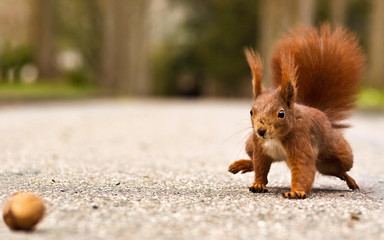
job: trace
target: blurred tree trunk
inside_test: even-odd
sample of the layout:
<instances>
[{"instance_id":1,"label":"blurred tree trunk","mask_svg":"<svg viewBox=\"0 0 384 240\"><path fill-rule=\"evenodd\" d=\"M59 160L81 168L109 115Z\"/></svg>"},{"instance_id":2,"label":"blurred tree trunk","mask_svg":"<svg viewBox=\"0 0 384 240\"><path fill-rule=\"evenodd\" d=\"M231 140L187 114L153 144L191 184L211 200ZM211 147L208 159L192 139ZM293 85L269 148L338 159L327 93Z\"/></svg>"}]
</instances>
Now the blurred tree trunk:
<instances>
[{"instance_id":1,"label":"blurred tree trunk","mask_svg":"<svg viewBox=\"0 0 384 240\"><path fill-rule=\"evenodd\" d=\"M130 53L131 64L130 65L131 79L134 79L131 84L130 88L131 92L139 95L144 95L148 94L150 90L149 81L149 64L148 60L149 52L149 42L148 9L150 6L149 0L137 0L132 2L132 12L130 24L131 28L130 29Z\"/></svg>"},{"instance_id":2,"label":"blurred tree trunk","mask_svg":"<svg viewBox=\"0 0 384 240\"><path fill-rule=\"evenodd\" d=\"M283 33L285 33L293 27L300 24L303 25L310 25L313 23L315 8L315 0L261 0L261 5L259 9L261 10L261 27L260 25L261 32L260 37L261 35L260 51L265 63L264 78L268 80L266 84L270 84L269 80L271 75L271 70L269 64L269 60L273 50L273 47L277 40L283 36Z\"/></svg>"},{"instance_id":3,"label":"blurred tree trunk","mask_svg":"<svg viewBox=\"0 0 384 240\"><path fill-rule=\"evenodd\" d=\"M41 78L47 78L51 77L55 74L56 70L55 58L54 51L54 28L55 4L56 4L54 0L35 0L30 2L32 4L31 31L31 41L35 48L35 59L37 66L40 79Z\"/></svg>"},{"instance_id":4,"label":"blurred tree trunk","mask_svg":"<svg viewBox=\"0 0 384 240\"><path fill-rule=\"evenodd\" d=\"M331 20L333 24L333 25L340 26L344 25L346 18L347 7L348 1L346 0L332 0L331 2L330 0L331 7L330 5L331 11Z\"/></svg>"},{"instance_id":5,"label":"blurred tree trunk","mask_svg":"<svg viewBox=\"0 0 384 240\"><path fill-rule=\"evenodd\" d=\"M316 0L300 0L296 3L298 4L298 9L299 13L296 15L295 20L295 24L299 23L305 25L312 25L314 21L315 12Z\"/></svg>"},{"instance_id":6,"label":"blurred tree trunk","mask_svg":"<svg viewBox=\"0 0 384 240\"><path fill-rule=\"evenodd\" d=\"M103 68L103 86L108 93L146 94L149 90L147 79L148 66L147 61L147 29L145 26L148 0L131 0L127 1L115 0L102 0L103 18L103 52L102 56Z\"/></svg>"},{"instance_id":7,"label":"blurred tree trunk","mask_svg":"<svg viewBox=\"0 0 384 240\"><path fill-rule=\"evenodd\" d=\"M122 72L123 71L120 66L119 61L124 60L122 59L123 55L126 55L123 42L128 40L126 36L125 39L120 39L125 36L127 31L118 24L119 19L125 22L122 18L125 16L117 16L122 13L120 12L125 10L123 5L123 9L119 9L119 2L121 3L123 1L113 0L102 0L103 22L103 28L102 32L103 40L102 52L103 72L102 81L104 90L109 93L113 93L118 88L119 80L121 83Z\"/></svg>"},{"instance_id":8,"label":"blurred tree trunk","mask_svg":"<svg viewBox=\"0 0 384 240\"><path fill-rule=\"evenodd\" d=\"M373 0L372 3L371 24L370 25L369 64L368 81L371 86L378 87L384 87L384 69L383 65L384 57L384 29L383 25L384 21L384 1L380 0Z\"/></svg>"}]
</instances>

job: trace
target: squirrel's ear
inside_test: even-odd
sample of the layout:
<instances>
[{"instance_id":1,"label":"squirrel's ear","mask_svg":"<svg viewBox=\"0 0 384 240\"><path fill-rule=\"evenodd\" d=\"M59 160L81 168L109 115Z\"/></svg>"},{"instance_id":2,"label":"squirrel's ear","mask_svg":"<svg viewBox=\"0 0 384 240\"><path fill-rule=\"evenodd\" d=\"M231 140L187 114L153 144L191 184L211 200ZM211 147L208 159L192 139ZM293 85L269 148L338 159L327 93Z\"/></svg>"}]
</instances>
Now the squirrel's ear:
<instances>
[{"instance_id":1,"label":"squirrel's ear","mask_svg":"<svg viewBox=\"0 0 384 240\"><path fill-rule=\"evenodd\" d=\"M252 80L253 94L254 98L261 94L262 90L262 83L261 85L263 67L262 62L259 55L256 53L251 49L245 48L245 50L244 50L247 61L252 73Z\"/></svg>"},{"instance_id":2,"label":"squirrel's ear","mask_svg":"<svg viewBox=\"0 0 384 240\"><path fill-rule=\"evenodd\" d=\"M287 104L290 109L292 107L296 97L296 87L297 71L297 67L296 67L293 55L285 53L282 53L281 56L281 62L280 60L281 66L281 85L280 94L283 99Z\"/></svg>"}]
</instances>

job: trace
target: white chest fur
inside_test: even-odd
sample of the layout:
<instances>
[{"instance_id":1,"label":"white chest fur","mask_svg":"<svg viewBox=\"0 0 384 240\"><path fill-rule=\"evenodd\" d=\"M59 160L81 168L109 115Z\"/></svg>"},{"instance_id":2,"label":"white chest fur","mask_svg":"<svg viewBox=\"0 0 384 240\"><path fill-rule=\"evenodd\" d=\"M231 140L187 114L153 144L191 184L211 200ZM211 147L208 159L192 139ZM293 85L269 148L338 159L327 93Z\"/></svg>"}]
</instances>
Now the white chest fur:
<instances>
[{"instance_id":1,"label":"white chest fur","mask_svg":"<svg viewBox=\"0 0 384 240\"><path fill-rule=\"evenodd\" d=\"M274 159L274 161L284 161L286 158L286 153L284 149L281 144L281 142L275 139L270 139L272 140L266 140L263 146L265 153L266 154Z\"/></svg>"}]
</instances>

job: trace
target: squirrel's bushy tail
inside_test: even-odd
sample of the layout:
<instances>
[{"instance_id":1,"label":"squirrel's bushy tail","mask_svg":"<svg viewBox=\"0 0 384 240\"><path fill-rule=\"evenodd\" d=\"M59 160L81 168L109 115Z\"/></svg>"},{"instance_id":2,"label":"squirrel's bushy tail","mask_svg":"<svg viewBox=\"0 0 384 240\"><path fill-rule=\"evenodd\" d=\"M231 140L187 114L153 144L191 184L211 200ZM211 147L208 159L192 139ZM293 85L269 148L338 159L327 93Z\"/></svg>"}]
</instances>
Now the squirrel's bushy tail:
<instances>
[{"instance_id":1,"label":"squirrel's bushy tail","mask_svg":"<svg viewBox=\"0 0 384 240\"><path fill-rule=\"evenodd\" d=\"M364 60L364 56L355 35L340 27L336 28L332 30L329 24L323 24L319 30L315 28L299 28L294 31L277 43L272 59L272 77L274 86L279 86L281 81L281 59L282 53L292 54L295 60L297 67L297 102L304 105L316 108L326 113L333 126L338 128L347 127L339 122L348 117L350 111L355 106L355 99L359 89L359 82L362 76Z\"/></svg>"}]
</instances>

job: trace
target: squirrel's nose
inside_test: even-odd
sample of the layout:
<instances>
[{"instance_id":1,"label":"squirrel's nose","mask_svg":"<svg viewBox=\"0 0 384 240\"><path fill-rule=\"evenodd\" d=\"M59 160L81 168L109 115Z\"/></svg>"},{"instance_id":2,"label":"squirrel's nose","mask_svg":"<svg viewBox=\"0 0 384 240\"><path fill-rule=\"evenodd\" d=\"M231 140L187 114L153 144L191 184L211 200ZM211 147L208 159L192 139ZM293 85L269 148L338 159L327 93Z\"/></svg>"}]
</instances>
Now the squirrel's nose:
<instances>
[{"instance_id":1,"label":"squirrel's nose","mask_svg":"<svg viewBox=\"0 0 384 240\"><path fill-rule=\"evenodd\" d=\"M265 134L267 130L265 129L258 129L257 131L259 135L259 136L264 137Z\"/></svg>"}]
</instances>

